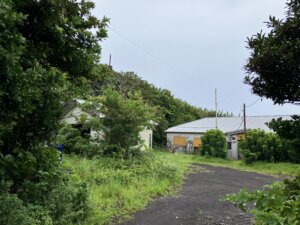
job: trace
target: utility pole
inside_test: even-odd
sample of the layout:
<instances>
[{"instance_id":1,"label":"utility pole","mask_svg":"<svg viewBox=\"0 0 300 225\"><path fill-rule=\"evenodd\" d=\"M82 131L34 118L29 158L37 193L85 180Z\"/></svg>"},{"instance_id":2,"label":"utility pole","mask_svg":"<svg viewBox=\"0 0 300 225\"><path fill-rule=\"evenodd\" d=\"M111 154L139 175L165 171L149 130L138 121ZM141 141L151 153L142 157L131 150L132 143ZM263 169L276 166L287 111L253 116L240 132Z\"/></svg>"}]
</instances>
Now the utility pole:
<instances>
[{"instance_id":1,"label":"utility pole","mask_svg":"<svg viewBox=\"0 0 300 225\"><path fill-rule=\"evenodd\" d=\"M109 60L109 67L112 71L112 58L110 53Z\"/></svg>"},{"instance_id":2,"label":"utility pole","mask_svg":"<svg viewBox=\"0 0 300 225\"><path fill-rule=\"evenodd\" d=\"M217 97L217 88L215 88L215 114L216 122L215 120L216 124L216 129L218 129L218 112Z\"/></svg>"},{"instance_id":3,"label":"utility pole","mask_svg":"<svg viewBox=\"0 0 300 225\"><path fill-rule=\"evenodd\" d=\"M243 113L244 125L244 129L245 139L246 137L247 134L246 133L246 128L247 130L246 125L246 106L244 102L243 107Z\"/></svg>"}]
</instances>

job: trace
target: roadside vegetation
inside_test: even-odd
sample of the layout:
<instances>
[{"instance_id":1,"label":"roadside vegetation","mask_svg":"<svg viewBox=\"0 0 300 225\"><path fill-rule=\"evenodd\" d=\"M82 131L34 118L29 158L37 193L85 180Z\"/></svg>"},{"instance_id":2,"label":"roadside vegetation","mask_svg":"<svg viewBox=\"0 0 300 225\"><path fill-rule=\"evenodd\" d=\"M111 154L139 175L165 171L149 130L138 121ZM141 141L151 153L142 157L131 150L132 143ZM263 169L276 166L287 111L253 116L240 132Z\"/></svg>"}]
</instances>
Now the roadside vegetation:
<instances>
[{"instance_id":1,"label":"roadside vegetation","mask_svg":"<svg viewBox=\"0 0 300 225\"><path fill-rule=\"evenodd\" d=\"M64 170L70 173L73 181L79 183L85 183L88 196L88 200L89 212L84 224L106 224L110 222L115 222L115 223L129 219L133 212L143 209L150 202L157 197L176 194L183 183L185 175L193 171L193 164L205 164L222 167L277 176L279 175L294 176L300 173L300 169L297 164L289 163L277 163L257 162L250 164L245 164L242 160L236 161L204 156L172 153L164 151L153 150L144 152L137 157L129 159L125 159L110 157L101 157L87 158L73 154L64 156L62 166Z\"/></svg>"},{"instance_id":2,"label":"roadside vegetation","mask_svg":"<svg viewBox=\"0 0 300 225\"><path fill-rule=\"evenodd\" d=\"M63 168L71 173L73 179L77 182L81 182L87 185L90 213L84 224L106 224L110 222L115 222L123 221L129 218L131 214L135 211L143 209L148 203L156 197L173 194L179 189L183 181L184 175L188 172L191 161L191 157L183 157L177 154L160 153L152 152L144 152L138 157L130 159L124 159L108 157L98 157L91 159L84 158L77 155L69 155L64 158L62 165Z\"/></svg>"}]
</instances>

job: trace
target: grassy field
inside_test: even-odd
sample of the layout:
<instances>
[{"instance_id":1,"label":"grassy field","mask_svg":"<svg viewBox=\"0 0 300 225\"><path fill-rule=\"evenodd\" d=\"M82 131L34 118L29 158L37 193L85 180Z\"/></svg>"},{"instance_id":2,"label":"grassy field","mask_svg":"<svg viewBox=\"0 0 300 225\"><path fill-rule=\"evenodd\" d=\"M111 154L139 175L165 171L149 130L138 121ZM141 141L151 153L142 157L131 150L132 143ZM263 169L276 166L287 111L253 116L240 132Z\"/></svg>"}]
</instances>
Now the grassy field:
<instances>
[{"instance_id":1,"label":"grassy field","mask_svg":"<svg viewBox=\"0 0 300 225\"><path fill-rule=\"evenodd\" d=\"M189 170L191 164L196 163L200 163L236 169L245 171L249 171L272 175L285 175L292 176L300 174L300 165L288 163L267 163L259 162L247 165L240 161L235 161L181 154L173 154L165 152L154 152L147 154L143 157L132 160L126 160L110 158L87 159L79 156L65 156L63 163L63 167L72 171L73 179L77 179L83 181L88 185L89 193L89 198L91 209L91 213L88 220L86 221L86 225L90 225L107 224L111 222L116 223L124 220L130 217L133 212L144 208L155 197L173 194L180 188L185 175Z\"/></svg>"}]
</instances>

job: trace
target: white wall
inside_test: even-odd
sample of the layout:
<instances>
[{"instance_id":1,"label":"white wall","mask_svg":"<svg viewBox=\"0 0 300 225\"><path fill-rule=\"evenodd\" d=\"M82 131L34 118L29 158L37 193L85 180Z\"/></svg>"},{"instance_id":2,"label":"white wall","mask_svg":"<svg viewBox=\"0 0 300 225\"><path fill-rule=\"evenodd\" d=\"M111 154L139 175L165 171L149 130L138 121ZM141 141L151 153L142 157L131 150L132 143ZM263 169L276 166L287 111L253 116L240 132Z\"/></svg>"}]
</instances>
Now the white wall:
<instances>
[{"instance_id":1,"label":"white wall","mask_svg":"<svg viewBox=\"0 0 300 225\"><path fill-rule=\"evenodd\" d=\"M144 148L142 149L148 148L152 148L153 136L153 131L150 129L144 129L144 130L139 133L141 134L139 134L141 139L142 139L144 143Z\"/></svg>"},{"instance_id":2,"label":"white wall","mask_svg":"<svg viewBox=\"0 0 300 225\"><path fill-rule=\"evenodd\" d=\"M226 136L227 142L231 142L231 149L228 149L227 156L230 160L231 159L237 160L239 156L238 149L238 139L237 135L228 135Z\"/></svg>"},{"instance_id":3,"label":"white wall","mask_svg":"<svg viewBox=\"0 0 300 225\"><path fill-rule=\"evenodd\" d=\"M71 124L69 125L75 124L77 123L76 118L79 118L81 114L86 114L88 119L92 117L88 114L83 112L81 108L77 106L75 107L66 114L60 121L60 123L64 123Z\"/></svg>"}]
</instances>

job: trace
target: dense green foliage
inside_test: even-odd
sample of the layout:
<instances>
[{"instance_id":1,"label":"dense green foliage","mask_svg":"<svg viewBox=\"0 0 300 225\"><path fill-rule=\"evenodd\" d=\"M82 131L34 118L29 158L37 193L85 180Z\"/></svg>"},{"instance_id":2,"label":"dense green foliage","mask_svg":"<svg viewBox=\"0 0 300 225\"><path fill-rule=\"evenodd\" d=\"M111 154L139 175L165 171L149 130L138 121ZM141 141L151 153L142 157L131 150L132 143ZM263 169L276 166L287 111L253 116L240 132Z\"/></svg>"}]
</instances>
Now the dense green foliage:
<instances>
[{"instance_id":1,"label":"dense green foliage","mask_svg":"<svg viewBox=\"0 0 300 225\"><path fill-rule=\"evenodd\" d=\"M80 155L86 157L100 156L103 154L103 150L102 146L101 146L90 137L82 137L80 129L72 127L68 125L64 125L59 131L55 139L55 143L58 144L63 144L63 154L65 153L69 154L72 153Z\"/></svg>"},{"instance_id":2,"label":"dense green foliage","mask_svg":"<svg viewBox=\"0 0 300 225\"><path fill-rule=\"evenodd\" d=\"M300 70L299 66L300 44L299 40L300 36L300 4L299 0L288 0L287 7L286 17L283 21L270 16L267 26L270 30L268 34L264 34L262 31L256 35L248 39L248 47L251 51L251 55L249 59L248 63L245 67L249 75L245 77L245 83L250 84L254 93L262 97L270 98L276 103L281 104L287 102L300 103Z\"/></svg>"},{"instance_id":3,"label":"dense green foliage","mask_svg":"<svg viewBox=\"0 0 300 225\"><path fill-rule=\"evenodd\" d=\"M218 130L210 130L206 132L205 132L202 138L202 144L200 148L200 154L203 155L217 157L225 158L227 153L227 149L226 140L225 134L222 131Z\"/></svg>"},{"instance_id":4,"label":"dense green foliage","mask_svg":"<svg viewBox=\"0 0 300 225\"><path fill-rule=\"evenodd\" d=\"M243 159L246 163L250 163L254 161L266 161L271 162L288 161L288 156L287 149L281 139L276 134L272 133L268 133L262 130L252 130L247 133L247 139L239 142L239 148L241 151Z\"/></svg>"},{"instance_id":5,"label":"dense green foliage","mask_svg":"<svg viewBox=\"0 0 300 225\"><path fill-rule=\"evenodd\" d=\"M116 155L127 158L139 154L143 143L140 137L140 132L147 128L152 127L151 120L153 120L154 113L154 109L148 106L137 93L133 94L128 93L128 98L124 97L116 91L107 88L101 96L90 98L89 100L85 105L85 109L95 115L90 124L94 130L97 130L102 137L98 137L98 141L103 149L105 155Z\"/></svg>"},{"instance_id":6,"label":"dense green foliage","mask_svg":"<svg viewBox=\"0 0 300 225\"><path fill-rule=\"evenodd\" d=\"M282 120L282 118L280 118L276 120L273 120L267 125L276 132L280 138L284 140L285 146L288 152L289 160L293 162L300 163L300 116L294 116L293 115L291 120Z\"/></svg>"},{"instance_id":7,"label":"dense green foliage","mask_svg":"<svg viewBox=\"0 0 300 225\"><path fill-rule=\"evenodd\" d=\"M173 96L169 90L158 88L137 76L136 74L132 72L120 73L112 71L105 65L101 65L97 68L99 76L93 82L94 95L103 94L104 90L109 87L115 90L123 96L128 97L129 92L140 92L141 95L145 103L152 107L156 108L156 118L155 122L159 124L155 128L153 140L154 142L154 146L164 147L166 143L166 137L165 130L170 127L183 123L210 116L214 116L215 112L210 110L198 108L187 103ZM220 113L221 117L225 113Z\"/></svg>"},{"instance_id":8,"label":"dense green foliage","mask_svg":"<svg viewBox=\"0 0 300 225\"><path fill-rule=\"evenodd\" d=\"M90 210L88 206L86 185L73 179L66 175L61 173L53 174L53 171L40 171L39 181L34 182L29 180L24 182L21 187L18 187L17 193L12 193L11 188L12 183L1 181L0 188L0 224L19 225L39 225L43 224L48 225L62 225L79 224L87 218ZM29 160L23 162L28 164Z\"/></svg>"},{"instance_id":9,"label":"dense green foliage","mask_svg":"<svg viewBox=\"0 0 300 225\"><path fill-rule=\"evenodd\" d=\"M191 158L172 154L155 152L144 152L137 157L125 160L119 158L107 157L102 157L90 159L85 158L75 155L66 156L62 164L64 168L72 170L73 175L83 182L87 183L89 199L92 211L87 220L83 224L89 225L110 224L112 223L117 224L118 222L128 218L135 211L142 209L155 197L173 193L175 187L177 187L182 183L184 175L187 172Z\"/></svg>"},{"instance_id":10,"label":"dense green foliage","mask_svg":"<svg viewBox=\"0 0 300 225\"><path fill-rule=\"evenodd\" d=\"M241 209L245 211L248 205L254 205L256 209L250 211L255 215L255 224L262 225L296 225L300 223L300 175L293 180L286 180L283 182L277 182L265 187L263 191L258 190L251 192L243 189L237 194L226 195L226 199L238 205Z\"/></svg>"},{"instance_id":11,"label":"dense green foliage","mask_svg":"<svg viewBox=\"0 0 300 225\"><path fill-rule=\"evenodd\" d=\"M95 5L88 1L54 0L50 1L20 0L16 1L8 0L0 0L0 7L0 103L1 107L0 114L0 195L1 202L0 224L79 224L87 215L87 198L84 185L73 181L58 167L58 155L55 148L50 146L52 140L51 131L57 127L59 117L62 110L62 103L82 90L88 91L88 80L94 76L94 68L99 60L100 48L98 41L106 36L105 28L107 19L101 21L92 16L90 12ZM7 212L8 208L13 211Z\"/></svg>"}]
</instances>

